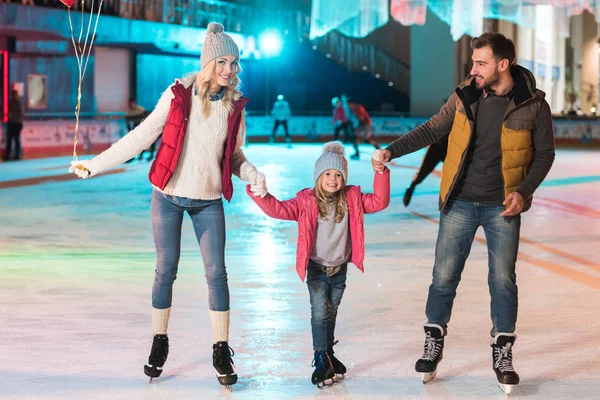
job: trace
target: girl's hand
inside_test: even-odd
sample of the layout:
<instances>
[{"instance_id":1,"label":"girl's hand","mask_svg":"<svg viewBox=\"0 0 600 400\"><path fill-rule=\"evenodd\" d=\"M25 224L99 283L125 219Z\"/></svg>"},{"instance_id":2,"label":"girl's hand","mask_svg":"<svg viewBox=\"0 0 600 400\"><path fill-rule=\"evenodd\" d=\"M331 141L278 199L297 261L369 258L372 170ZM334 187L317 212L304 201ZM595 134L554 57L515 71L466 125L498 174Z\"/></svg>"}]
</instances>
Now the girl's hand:
<instances>
[{"instance_id":1,"label":"girl's hand","mask_svg":"<svg viewBox=\"0 0 600 400\"><path fill-rule=\"evenodd\" d=\"M375 150L372 154L372 166L375 172L383 173L385 168L385 164L390 160L390 154L389 150Z\"/></svg>"},{"instance_id":2,"label":"girl's hand","mask_svg":"<svg viewBox=\"0 0 600 400\"><path fill-rule=\"evenodd\" d=\"M268 192L266 184L266 179L264 174L260 172L257 173L257 174L255 183L251 184L250 189L254 196L259 196L263 199L268 193Z\"/></svg>"}]
</instances>

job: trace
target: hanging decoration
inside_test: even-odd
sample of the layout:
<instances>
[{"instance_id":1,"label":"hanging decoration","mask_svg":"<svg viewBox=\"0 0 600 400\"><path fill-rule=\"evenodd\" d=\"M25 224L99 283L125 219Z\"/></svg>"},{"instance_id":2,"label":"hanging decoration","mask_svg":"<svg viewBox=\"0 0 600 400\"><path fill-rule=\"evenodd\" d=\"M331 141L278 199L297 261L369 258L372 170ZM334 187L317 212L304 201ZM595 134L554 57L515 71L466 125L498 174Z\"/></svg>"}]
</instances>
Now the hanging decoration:
<instances>
[{"instance_id":1,"label":"hanging decoration","mask_svg":"<svg viewBox=\"0 0 600 400\"><path fill-rule=\"evenodd\" d=\"M356 0L352 1L340 0L313 0L312 3L310 37L311 40L325 35L330 31L335 30L348 37L361 38L366 36L375 30L386 24L389 20L389 0Z\"/></svg>"},{"instance_id":2,"label":"hanging decoration","mask_svg":"<svg viewBox=\"0 0 600 400\"><path fill-rule=\"evenodd\" d=\"M424 25L426 21L427 7L427 0L391 0L390 5L390 13L393 18L404 26L417 25Z\"/></svg>"}]
</instances>

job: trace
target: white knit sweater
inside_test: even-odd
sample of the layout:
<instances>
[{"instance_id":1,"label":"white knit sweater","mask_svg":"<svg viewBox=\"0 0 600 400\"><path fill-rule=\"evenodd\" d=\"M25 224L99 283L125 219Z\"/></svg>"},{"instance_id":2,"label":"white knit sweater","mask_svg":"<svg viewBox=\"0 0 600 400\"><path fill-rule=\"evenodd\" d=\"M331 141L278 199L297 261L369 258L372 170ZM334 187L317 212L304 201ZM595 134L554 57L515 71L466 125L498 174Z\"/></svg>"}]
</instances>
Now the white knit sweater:
<instances>
[{"instance_id":1,"label":"white knit sweater","mask_svg":"<svg viewBox=\"0 0 600 400\"><path fill-rule=\"evenodd\" d=\"M221 161L224 155L224 146L227 136L228 111L221 101L211 102L212 110L208 119L203 119L201 101L198 96L192 95L191 110L182 150L175 171L162 193L194 199L212 200L222 198L221 169ZM91 171L97 174L130 159L151 145L163 131L174 94L171 89L174 83L163 93L154 110L141 124L105 151L91 160ZM249 181L248 174L256 169L245 157L241 149L243 138L238 136L237 144L232 157L232 170L234 175L247 182ZM195 74L180 81L186 88L195 81Z\"/></svg>"}]
</instances>

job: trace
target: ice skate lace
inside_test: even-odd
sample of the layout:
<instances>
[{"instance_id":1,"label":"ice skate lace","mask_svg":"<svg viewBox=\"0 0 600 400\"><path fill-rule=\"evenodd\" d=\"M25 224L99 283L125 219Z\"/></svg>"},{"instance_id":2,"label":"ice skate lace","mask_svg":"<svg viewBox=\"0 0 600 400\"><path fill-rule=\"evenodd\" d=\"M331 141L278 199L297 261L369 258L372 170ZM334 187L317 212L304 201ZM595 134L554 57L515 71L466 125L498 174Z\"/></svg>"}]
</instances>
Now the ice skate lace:
<instances>
[{"instance_id":1,"label":"ice skate lace","mask_svg":"<svg viewBox=\"0 0 600 400\"><path fill-rule=\"evenodd\" d=\"M326 352L322 352L324 353L316 355L311 364L311 367L317 367L315 368L325 369L326 361L330 362L329 357Z\"/></svg>"},{"instance_id":2,"label":"ice skate lace","mask_svg":"<svg viewBox=\"0 0 600 400\"><path fill-rule=\"evenodd\" d=\"M514 370L512 363L512 352L511 348L513 343L508 343L503 347L494 347L496 362L495 360L494 368L498 369L501 372L513 372Z\"/></svg>"},{"instance_id":3,"label":"ice skate lace","mask_svg":"<svg viewBox=\"0 0 600 400\"><path fill-rule=\"evenodd\" d=\"M427 332L424 347L424 352L421 358L428 361L434 361L438 356L441 350L441 343L442 339L437 339L432 337L430 332Z\"/></svg>"},{"instance_id":4,"label":"ice skate lace","mask_svg":"<svg viewBox=\"0 0 600 400\"><path fill-rule=\"evenodd\" d=\"M219 368L227 368L232 369L231 367L234 363L231 357L235 354L232 348L227 345L229 344L224 344L222 345L218 345L215 350L215 355Z\"/></svg>"}]
</instances>

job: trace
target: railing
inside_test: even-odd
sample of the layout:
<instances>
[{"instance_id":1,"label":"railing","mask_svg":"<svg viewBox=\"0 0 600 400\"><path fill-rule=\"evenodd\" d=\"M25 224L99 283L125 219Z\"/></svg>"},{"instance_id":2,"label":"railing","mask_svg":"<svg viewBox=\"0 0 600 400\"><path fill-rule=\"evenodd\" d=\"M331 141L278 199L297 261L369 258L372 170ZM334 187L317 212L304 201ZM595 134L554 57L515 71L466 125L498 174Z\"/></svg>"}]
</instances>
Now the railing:
<instances>
[{"instance_id":1,"label":"railing","mask_svg":"<svg viewBox=\"0 0 600 400\"><path fill-rule=\"evenodd\" d=\"M213 0L165 0L163 22L192 26L206 26L210 22L215 21L223 24L228 31L255 34L259 33L267 26L274 25L283 30L287 30L289 37L297 39L308 36L310 28L310 17L298 11L270 9L265 9L247 6L237 5L221 1Z\"/></svg>"},{"instance_id":2,"label":"railing","mask_svg":"<svg viewBox=\"0 0 600 400\"><path fill-rule=\"evenodd\" d=\"M307 37L310 29L310 17L298 11L270 9L239 5L219 0L103 0L101 15L107 15L130 19L152 21L196 27L206 27L208 23L214 21L222 23L227 31L240 33L257 34L261 32L265 26L275 25L282 30L287 30L289 36L297 39ZM66 9L65 5L56 0L35 0L36 6ZM71 11L81 11L82 2L78 0L71 6ZM92 0L84 0L84 11L89 11L92 6ZM100 0L93 0L94 11L100 5ZM13 0L14 3L21 3L21 0Z\"/></svg>"}]
</instances>

